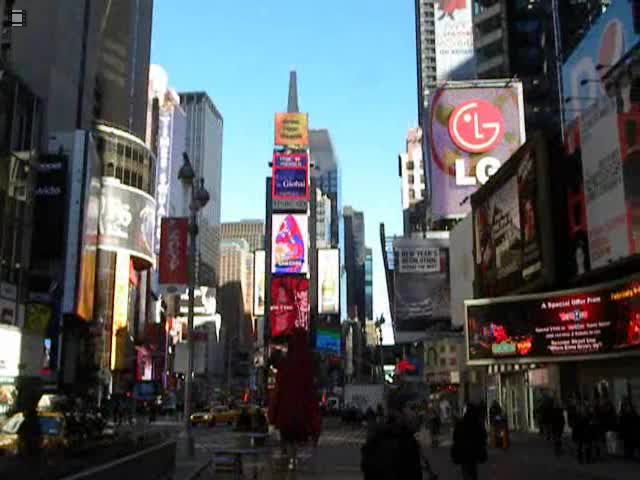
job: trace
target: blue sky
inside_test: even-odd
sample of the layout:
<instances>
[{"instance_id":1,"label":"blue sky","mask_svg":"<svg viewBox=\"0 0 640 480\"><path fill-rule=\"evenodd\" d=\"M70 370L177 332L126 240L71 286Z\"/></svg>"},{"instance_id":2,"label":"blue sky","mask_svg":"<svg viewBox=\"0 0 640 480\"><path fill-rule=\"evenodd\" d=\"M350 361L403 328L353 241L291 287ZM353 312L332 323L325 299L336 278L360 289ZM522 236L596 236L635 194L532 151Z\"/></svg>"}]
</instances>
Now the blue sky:
<instances>
[{"instance_id":1,"label":"blue sky","mask_svg":"<svg viewBox=\"0 0 640 480\"><path fill-rule=\"evenodd\" d=\"M407 128L417 123L414 5L413 0L325 0L321 2L284 0L191 0L187 1L155 0L151 60L168 70L170 85L179 91L205 90L224 116L222 212L223 222L250 218L264 218L264 183L273 147L273 113L286 110L288 78L290 69L297 70L300 108L309 114L311 128L326 128L330 131L342 170L343 204L364 211L367 243L374 252L374 314L388 313L388 306L378 231L380 222L384 222L388 233L402 233L400 180L397 174L397 154L403 150ZM391 338L390 328L385 333L385 342Z\"/></svg>"}]
</instances>

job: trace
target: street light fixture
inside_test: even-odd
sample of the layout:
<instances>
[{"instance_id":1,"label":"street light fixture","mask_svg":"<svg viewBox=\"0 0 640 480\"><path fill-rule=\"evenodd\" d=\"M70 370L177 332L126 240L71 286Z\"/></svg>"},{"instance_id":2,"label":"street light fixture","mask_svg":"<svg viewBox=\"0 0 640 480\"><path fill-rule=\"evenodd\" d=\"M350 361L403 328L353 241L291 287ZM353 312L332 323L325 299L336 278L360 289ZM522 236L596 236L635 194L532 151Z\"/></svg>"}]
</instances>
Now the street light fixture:
<instances>
[{"instance_id":1,"label":"street light fixture","mask_svg":"<svg viewBox=\"0 0 640 480\"><path fill-rule=\"evenodd\" d=\"M199 186L196 180L196 175L186 152L183 152L183 164L179 170L178 177L182 182L185 189L190 189L191 193L189 228L190 237L189 254L188 311L188 353L187 372L185 376L184 399L184 424L187 452L188 457L193 457L195 452L190 420L191 412L191 392L193 377L193 367L194 345L193 339L194 319L194 303L196 276L195 260L197 251L196 242L196 237L198 233L197 214L208 202L210 197L204 186L204 179L200 179Z\"/></svg>"}]
</instances>

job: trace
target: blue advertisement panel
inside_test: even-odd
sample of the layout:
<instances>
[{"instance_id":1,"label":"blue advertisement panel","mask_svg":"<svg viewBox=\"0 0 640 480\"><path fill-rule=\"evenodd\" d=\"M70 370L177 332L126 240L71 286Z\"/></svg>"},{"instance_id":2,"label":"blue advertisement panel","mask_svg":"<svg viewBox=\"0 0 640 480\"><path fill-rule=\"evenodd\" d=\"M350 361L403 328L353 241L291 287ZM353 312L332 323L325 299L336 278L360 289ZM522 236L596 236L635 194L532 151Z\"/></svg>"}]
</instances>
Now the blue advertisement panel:
<instances>
[{"instance_id":1,"label":"blue advertisement panel","mask_svg":"<svg viewBox=\"0 0 640 480\"><path fill-rule=\"evenodd\" d=\"M316 336L316 349L319 351L330 352L340 356L341 350L341 338L340 331L338 330L318 329Z\"/></svg>"},{"instance_id":2,"label":"blue advertisement panel","mask_svg":"<svg viewBox=\"0 0 640 480\"><path fill-rule=\"evenodd\" d=\"M273 172L274 192L274 197L282 199L302 198L306 198L307 192L307 174L305 169L278 169Z\"/></svg>"},{"instance_id":3,"label":"blue advertisement panel","mask_svg":"<svg viewBox=\"0 0 640 480\"><path fill-rule=\"evenodd\" d=\"M568 107L565 114L565 123L569 123L577 117L579 113L605 93L603 79L609 70L613 66L640 40L640 36L634 31L633 20L633 0L614 0L592 27L564 64L562 73L563 81L563 93Z\"/></svg>"}]
</instances>

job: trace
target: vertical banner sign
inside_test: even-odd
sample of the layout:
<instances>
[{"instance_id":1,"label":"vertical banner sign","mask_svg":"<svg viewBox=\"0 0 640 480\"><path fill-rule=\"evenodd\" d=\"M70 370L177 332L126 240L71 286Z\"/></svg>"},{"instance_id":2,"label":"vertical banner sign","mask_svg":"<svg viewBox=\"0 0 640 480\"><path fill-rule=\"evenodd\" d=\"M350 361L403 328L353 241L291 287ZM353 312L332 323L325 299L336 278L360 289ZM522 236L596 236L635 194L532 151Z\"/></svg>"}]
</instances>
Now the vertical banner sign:
<instances>
[{"instance_id":1,"label":"vertical banner sign","mask_svg":"<svg viewBox=\"0 0 640 480\"><path fill-rule=\"evenodd\" d=\"M473 36L472 0L441 0L432 2L435 6L435 40L437 75L437 81L462 80L474 78L476 71Z\"/></svg>"},{"instance_id":2,"label":"vertical banner sign","mask_svg":"<svg viewBox=\"0 0 640 480\"><path fill-rule=\"evenodd\" d=\"M271 285L271 303L270 310L271 336L276 337L291 334L295 328L301 328L309 330L309 280L305 278L293 277L273 277Z\"/></svg>"},{"instance_id":3,"label":"vertical banner sign","mask_svg":"<svg viewBox=\"0 0 640 480\"><path fill-rule=\"evenodd\" d=\"M339 288L339 284L340 262L338 249L318 249L318 312L322 314L339 314L339 299L340 295Z\"/></svg>"},{"instance_id":4,"label":"vertical banner sign","mask_svg":"<svg viewBox=\"0 0 640 480\"><path fill-rule=\"evenodd\" d=\"M161 219L168 214L168 203L170 192L170 183L171 161L172 156L171 151L172 141L171 143L172 120L171 111L163 111L159 116L158 156L157 177L157 188L156 192L157 206L156 214L155 253L159 254L159 246L161 234Z\"/></svg>"},{"instance_id":5,"label":"vertical banner sign","mask_svg":"<svg viewBox=\"0 0 640 480\"><path fill-rule=\"evenodd\" d=\"M470 210L468 198L498 170L525 141L525 135L522 84L515 82L508 87L458 87L451 85L437 89L430 99L429 160L431 208L434 218L456 218L466 216Z\"/></svg>"},{"instance_id":6,"label":"vertical banner sign","mask_svg":"<svg viewBox=\"0 0 640 480\"><path fill-rule=\"evenodd\" d=\"M306 215L294 214L274 214L272 217L272 273L279 275L284 274L303 274L308 273L308 260L307 256L308 248L308 218Z\"/></svg>"},{"instance_id":7,"label":"vertical banner sign","mask_svg":"<svg viewBox=\"0 0 640 480\"><path fill-rule=\"evenodd\" d=\"M276 113L275 118L275 145L299 149L303 149L309 147L308 115L305 113Z\"/></svg>"},{"instance_id":8,"label":"vertical banner sign","mask_svg":"<svg viewBox=\"0 0 640 480\"><path fill-rule=\"evenodd\" d=\"M169 292L174 292L184 289L188 283L188 236L189 220L185 217L166 217L162 219L160 249L159 274L159 284Z\"/></svg>"},{"instance_id":9,"label":"vertical banner sign","mask_svg":"<svg viewBox=\"0 0 640 480\"><path fill-rule=\"evenodd\" d=\"M265 276L266 254L265 250L256 250L254 256L254 306L253 308L254 316L265 316Z\"/></svg>"},{"instance_id":10,"label":"vertical banner sign","mask_svg":"<svg viewBox=\"0 0 640 480\"><path fill-rule=\"evenodd\" d=\"M119 330L127 328L129 297L130 265L130 255L121 251L116 254L116 260L114 290L112 324L111 355L111 369L115 369L117 354L117 338Z\"/></svg>"},{"instance_id":11,"label":"vertical banner sign","mask_svg":"<svg viewBox=\"0 0 640 480\"><path fill-rule=\"evenodd\" d=\"M98 228L98 221L100 210L100 194L101 186L99 178L92 176L89 183L89 190L86 194L85 208L83 230L83 240L80 269L80 276L77 288L77 295L76 314L81 318L87 321L91 321L93 317L94 302L96 285Z\"/></svg>"}]
</instances>

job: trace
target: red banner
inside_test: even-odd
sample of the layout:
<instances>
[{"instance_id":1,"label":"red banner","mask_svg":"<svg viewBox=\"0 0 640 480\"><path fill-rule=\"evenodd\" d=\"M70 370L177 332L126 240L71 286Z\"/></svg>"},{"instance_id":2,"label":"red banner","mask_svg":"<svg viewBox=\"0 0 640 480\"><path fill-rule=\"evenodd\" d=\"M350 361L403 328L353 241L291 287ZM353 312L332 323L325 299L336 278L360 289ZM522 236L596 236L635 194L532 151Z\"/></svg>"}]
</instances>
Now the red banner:
<instances>
[{"instance_id":1,"label":"red banner","mask_svg":"<svg viewBox=\"0 0 640 480\"><path fill-rule=\"evenodd\" d=\"M182 217L166 217L162 219L161 230L160 248L159 271L159 284L166 285L185 286L188 282L188 218Z\"/></svg>"},{"instance_id":2,"label":"red banner","mask_svg":"<svg viewBox=\"0 0 640 480\"><path fill-rule=\"evenodd\" d=\"M271 334L273 337L291 334L295 327L309 329L309 280L305 278L287 277L277 277L272 279L271 288L271 308L270 306Z\"/></svg>"}]
</instances>

